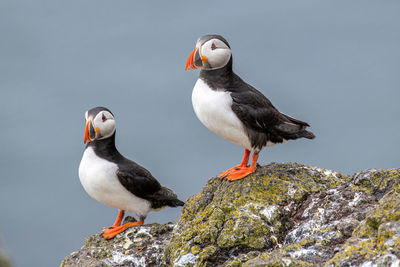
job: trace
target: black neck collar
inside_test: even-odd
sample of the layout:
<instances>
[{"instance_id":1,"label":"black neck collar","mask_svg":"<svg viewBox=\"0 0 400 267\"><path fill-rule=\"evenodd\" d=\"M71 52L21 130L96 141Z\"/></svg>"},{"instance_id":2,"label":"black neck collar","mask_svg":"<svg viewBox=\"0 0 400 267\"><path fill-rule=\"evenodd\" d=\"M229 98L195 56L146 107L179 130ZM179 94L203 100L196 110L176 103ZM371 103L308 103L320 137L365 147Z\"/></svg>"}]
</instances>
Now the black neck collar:
<instances>
[{"instance_id":1,"label":"black neck collar","mask_svg":"<svg viewBox=\"0 0 400 267\"><path fill-rule=\"evenodd\" d=\"M232 55L228 63L223 67L218 69L212 70L206 70L202 69L200 72L199 78L200 78L209 86L213 89L216 90L225 90L229 88L232 82L234 75L232 68Z\"/></svg>"},{"instance_id":2,"label":"black neck collar","mask_svg":"<svg viewBox=\"0 0 400 267\"><path fill-rule=\"evenodd\" d=\"M106 159L110 161L116 162L122 158L122 156L118 151L115 145L115 137L116 133L114 131L113 135L107 138L90 142L87 144L86 148L91 147L92 147L97 156Z\"/></svg>"}]
</instances>

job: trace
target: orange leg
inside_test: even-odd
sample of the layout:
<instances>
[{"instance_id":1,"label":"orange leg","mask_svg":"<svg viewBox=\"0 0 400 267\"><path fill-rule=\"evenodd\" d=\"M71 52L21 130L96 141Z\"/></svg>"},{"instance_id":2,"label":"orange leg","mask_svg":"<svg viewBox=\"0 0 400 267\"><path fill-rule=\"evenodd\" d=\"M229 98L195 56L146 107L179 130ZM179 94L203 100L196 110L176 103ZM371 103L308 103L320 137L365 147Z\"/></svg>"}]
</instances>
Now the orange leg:
<instances>
[{"instance_id":1,"label":"orange leg","mask_svg":"<svg viewBox=\"0 0 400 267\"><path fill-rule=\"evenodd\" d=\"M233 181L241 179L252 173L256 170L256 166L258 158L258 154L253 154L252 161L250 167L242 167L236 170L234 170L227 175L226 179L230 181Z\"/></svg>"},{"instance_id":2,"label":"orange leg","mask_svg":"<svg viewBox=\"0 0 400 267\"><path fill-rule=\"evenodd\" d=\"M126 213L122 210L120 210L116 219L113 226L112 227L120 226L121 223L124 216L124 213Z\"/></svg>"},{"instance_id":3,"label":"orange leg","mask_svg":"<svg viewBox=\"0 0 400 267\"><path fill-rule=\"evenodd\" d=\"M122 232L131 227L135 226L139 226L143 224L143 221L132 222L121 225L122 220L124 216L124 211L122 210L120 210L118 216L115 221L113 226L109 227L105 230L103 230L100 234L106 239L110 239L114 237L118 234Z\"/></svg>"},{"instance_id":4,"label":"orange leg","mask_svg":"<svg viewBox=\"0 0 400 267\"><path fill-rule=\"evenodd\" d=\"M229 175L232 171L240 169L247 166L249 160L250 152L248 149L245 149L245 153L242 160L241 164L233 167L225 171L218 175L222 179Z\"/></svg>"}]
</instances>

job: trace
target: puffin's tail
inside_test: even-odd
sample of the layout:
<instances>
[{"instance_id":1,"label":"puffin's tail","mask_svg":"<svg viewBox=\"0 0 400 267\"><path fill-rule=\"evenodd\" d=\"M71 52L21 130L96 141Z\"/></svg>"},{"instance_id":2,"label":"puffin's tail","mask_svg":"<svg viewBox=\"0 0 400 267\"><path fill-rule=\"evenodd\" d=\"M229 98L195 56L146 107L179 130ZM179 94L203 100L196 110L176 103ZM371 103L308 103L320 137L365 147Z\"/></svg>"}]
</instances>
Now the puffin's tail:
<instances>
[{"instance_id":1,"label":"puffin's tail","mask_svg":"<svg viewBox=\"0 0 400 267\"><path fill-rule=\"evenodd\" d=\"M177 198L177 195L170 189L166 187L162 186L161 185L161 189L156 193L152 196L152 204L153 208L157 209L165 206L174 207L183 206L185 203Z\"/></svg>"},{"instance_id":2,"label":"puffin's tail","mask_svg":"<svg viewBox=\"0 0 400 267\"><path fill-rule=\"evenodd\" d=\"M170 200L168 204L168 206L173 207L184 206L185 203L182 201L178 199L172 199L174 200Z\"/></svg>"},{"instance_id":3,"label":"puffin's tail","mask_svg":"<svg viewBox=\"0 0 400 267\"><path fill-rule=\"evenodd\" d=\"M305 130L303 131L299 133L301 133L301 137L303 137L309 139L314 139L315 137L314 133L313 133L310 131Z\"/></svg>"},{"instance_id":4,"label":"puffin's tail","mask_svg":"<svg viewBox=\"0 0 400 267\"><path fill-rule=\"evenodd\" d=\"M285 118L287 120L276 127L279 131L281 131L282 136L286 139L292 139L302 138L313 139L316 137L315 136L311 131L307 131L306 128L310 126L309 124L303 121L298 120L285 114L281 113Z\"/></svg>"}]
</instances>

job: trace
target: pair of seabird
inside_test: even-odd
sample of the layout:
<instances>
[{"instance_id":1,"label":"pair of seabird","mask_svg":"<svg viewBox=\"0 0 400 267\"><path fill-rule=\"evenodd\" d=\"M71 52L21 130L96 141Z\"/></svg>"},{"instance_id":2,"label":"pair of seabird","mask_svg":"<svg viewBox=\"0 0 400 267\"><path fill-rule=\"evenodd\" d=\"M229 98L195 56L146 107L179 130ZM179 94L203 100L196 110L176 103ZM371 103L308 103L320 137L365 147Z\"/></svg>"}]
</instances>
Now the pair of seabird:
<instances>
[{"instance_id":1,"label":"pair of seabird","mask_svg":"<svg viewBox=\"0 0 400 267\"><path fill-rule=\"evenodd\" d=\"M230 47L227 41L220 35L205 35L199 39L194 50L188 58L185 70L201 68L200 75L193 90L192 97L193 108L200 121L212 131L234 143L245 148L245 153L241 164L221 173L220 177L231 181L243 178L255 171L259 152L265 147L302 137L310 139L315 137L313 133L306 130L307 123L293 118L278 111L264 95L244 81L232 71L232 56ZM130 227L142 225L150 210L157 210L167 207L176 207L184 204L171 189L161 186L148 170L122 156L115 147L115 120L111 111L104 107L97 107L85 112L86 125L84 135L84 143L87 143L79 169L79 177L84 188L91 197L106 205L119 209L119 214L114 224L101 233L104 238L109 239ZM121 225L125 210L135 214L139 220ZM251 151L253 155L250 167L247 166Z\"/></svg>"}]
</instances>

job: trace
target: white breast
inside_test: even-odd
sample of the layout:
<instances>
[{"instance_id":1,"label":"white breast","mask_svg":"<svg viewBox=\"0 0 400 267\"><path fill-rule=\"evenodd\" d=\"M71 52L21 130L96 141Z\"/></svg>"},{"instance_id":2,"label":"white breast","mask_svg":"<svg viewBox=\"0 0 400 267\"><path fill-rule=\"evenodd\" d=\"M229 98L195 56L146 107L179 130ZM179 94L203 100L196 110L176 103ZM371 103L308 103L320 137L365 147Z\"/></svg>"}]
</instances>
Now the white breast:
<instances>
[{"instance_id":1,"label":"white breast","mask_svg":"<svg viewBox=\"0 0 400 267\"><path fill-rule=\"evenodd\" d=\"M130 192L120 183L116 174L118 167L115 163L110 162L97 156L91 147L88 147L84 152L79 168L79 177L82 185L89 195L96 200L106 205L118 209L130 211L139 217L146 217L151 208L151 205L149 201L137 197Z\"/></svg>"},{"instance_id":2,"label":"white breast","mask_svg":"<svg viewBox=\"0 0 400 267\"><path fill-rule=\"evenodd\" d=\"M200 121L209 129L217 134L238 145L251 150L251 144L247 135L245 132L243 125L231 108L232 103L232 99L229 92L213 90L202 80L198 78L192 93L192 102L195 113Z\"/></svg>"}]
</instances>

